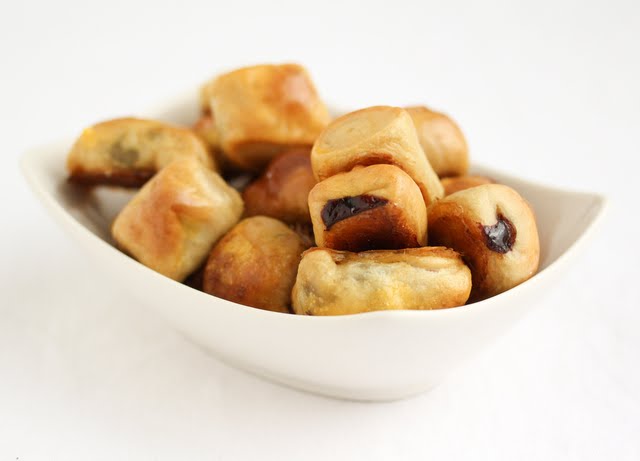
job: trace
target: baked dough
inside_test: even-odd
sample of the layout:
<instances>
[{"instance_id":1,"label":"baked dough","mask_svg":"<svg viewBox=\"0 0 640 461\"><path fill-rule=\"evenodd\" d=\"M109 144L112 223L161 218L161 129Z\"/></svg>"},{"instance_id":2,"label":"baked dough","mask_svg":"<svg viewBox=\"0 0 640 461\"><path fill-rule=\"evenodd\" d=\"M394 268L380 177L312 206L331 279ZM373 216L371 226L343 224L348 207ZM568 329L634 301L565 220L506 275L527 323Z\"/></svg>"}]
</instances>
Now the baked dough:
<instances>
[{"instance_id":1,"label":"baked dough","mask_svg":"<svg viewBox=\"0 0 640 461\"><path fill-rule=\"evenodd\" d=\"M316 183L311 167L309 147L289 150L272 159L266 169L260 177L247 186L243 193L246 216L264 215L273 217L288 223L310 223L308 200L309 193Z\"/></svg>"},{"instance_id":2,"label":"baked dough","mask_svg":"<svg viewBox=\"0 0 640 461\"><path fill-rule=\"evenodd\" d=\"M358 251L377 249L393 249L423 246L426 242L427 221L425 204L419 188L409 175L396 166L383 164L364 167L357 167L350 172L337 174L317 184L309 193L309 205L316 243L320 246L339 250Z\"/></svg>"},{"instance_id":3,"label":"baked dough","mask_svg":"<svg viewBox=\"0 0 640 461\"><path fill-rule=\"evenodd\" d=\"M445 191L445 197L459 191L486 184L491 184L495 182L491 179L483 176L459 176L457 177L451 177L443 178L441 181Z\"/></svg>"},{"instance_id":4,"label":"baked dough","mask_svg":"<svg viewBox=\"0 0 640 461\"><path fill-rule=\"evenodd\" d=\"M202 115L194 125L193 127L193 131L202 138L212 151L217 152L221 149L220 144L219 134L212 114L209 112Z\"/></svg>"},{"instance_id":5,"label":"baked dough","mask_svg":"<svg viewBox=\"0 0 640 461\"><path fill-rule=\"evenodd\" d=\"M288 147L311 146L319 134L329 122L330 118L326 107L320 99L306 70L301 66L293 64L261 65L242 68L220 76L206 85L201 92L201 105L206 105L207 100L216 126L220 145L226 156L239 167L252 170L259 170L267 164L269 160Z\"/></svg>"},{"instance_id":6,"label":"baked dough","mask_svg":"<svg viewBox=\"0 0 640 461\"><path fill-rule=\"evenodd\" d=\"M145 185L140 190L118 215L112 227L112 234L119 248L150 268L177 281L182 281L203 263L214 243L239 220L243 209L242 200L238 192L228 186L221 177L194 158L182 158L174 161L164 168Z\"/></svg>"},{"instance_id":7,"label":"baked dough","mask_svg":"<svg viewBox=\"0 0 640 461\"><path fill-rule=\"evenodd\" d=\"M375 106L346 114L332 122L316 141L313 147L311 157L313 171L317 179L321 181L341 172L348 172L356 166L365 166L377 164L392 164L404 170L418 184L427 205L445 194L438 177L431 167L420 145L412 119L406 111L400 108L385 106Z\"/></svg>"},{"instance_id":8,"label":"baked dough","mask_svg":"<svg viewBox=\"0 0 640 461\"><path fill-rule=\"evenodd\" d=\"M357 253L345 252L322 248L312 248L303 254L292 295L293 311L298 314L315 315L339 315L381 310L404 309L436 309L460 306L466 302L471 288L471 274L456 251L440 247L423 247L414 249L369 251Z\"/></svg>"},{"instance_id":9,"label":"baked dough","mask_svg":"<svg viewBox=\"0 0 640 461\"><path fill-rule=\"evenodd\" d=\"M429 232L429 244L434 245L442 245L460 252L469 266L473 275L473 286L470 300L477 301L501 293L525 281L536 273L539 262L539 238L534 214L527 202L514 190L507 186L496 184L488 184L457 192L433 204L428 210Z\"/></svg>"},{"instance_id":10,"label":"baked dough","mask_svg":"<svg viewBox=\"0 0 640 461\"><path fill-rule=\"evenodd\" d=\"M445 114L431 110L423 106L416 106L406 108L414 123L421 146L435 172L441 177L464 175L468 172L469 164L468 147L463 133L454 121Z\"/></svg>"},{"instance_id":11,"label":"baked dough","mask_svg":"<svg viewBox=\"0 0 640 461\"><path fill-rule=\"evenodd\" d=\"M107 184L135 187L141 186L158 171L174 159L186 157L197 159L210 169L216 169L215 162L202 140L190 130L156 121L131 118L120 118L99 123L84 130L73 146L67 157L67 167L72 182L90 185Z\"/></svg>"},{"instance_id":12,"label":"baked dough","mask_svg":"<svg viewBox=\"0 0 640 461\"><path fill-rule=\"evenodd\" d=\"M205 268L203 288L205 292L238 303L262 309L280 312L289 312L290 298L301 255L305 248L297 234L283 223L275 219L262 216L255 216L241 221L216 244L210 254Z\"/></svg>"}]
</instances>

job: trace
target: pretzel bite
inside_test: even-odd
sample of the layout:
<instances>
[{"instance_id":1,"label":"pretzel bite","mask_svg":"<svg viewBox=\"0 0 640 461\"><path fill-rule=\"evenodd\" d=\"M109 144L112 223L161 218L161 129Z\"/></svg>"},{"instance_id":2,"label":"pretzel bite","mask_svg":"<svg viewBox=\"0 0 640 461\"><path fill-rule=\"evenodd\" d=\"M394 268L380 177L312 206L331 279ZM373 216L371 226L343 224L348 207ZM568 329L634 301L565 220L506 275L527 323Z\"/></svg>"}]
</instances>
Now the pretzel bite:
<instances>
[{"instance_id":1,"label":"pretzel bite","mask_svg":"<svg viewBox=\"0 0 640 461\"><path fill-rule=\"evenodd\" d=\"M236 191L227 185L221 177L194 158L181 158L170 163L148 182L140 190L118 215L112 226L112 234L119 248L150 268L177 281L182 281L202 264L214 243L239 220L243 209L242 199Z\"/></svg>"},{"instance_id":2,"label":"pretzel bite","mask_svg":"<svg viewBox=\"0 0 640 461\"><path fill-rule=\"evenodd\" d=\"M308 194L316 183L311 167L309 149L300 148L286 151L274 158L260 177L249 185L243 192L243 197L245 204L245 212L247 216L261 215L270 216L291 224L296 223L311 223L308 204Z\"/></svg>"},{"instance_id":3,"label":"pretzel bite","mask_svg":"<svg viewBox=\"0 0 640 461\"><path fill-rule=\"evenodd\" d=\"M190 130L155 121L130 118L122 118L99 123L84 130L73 146L67 157L67 168L72 182L88 185L107 184L131 187L140 187L158 171L174 159L181 158L195 158L208 168L216 170L215 162L202 140Z\"/></svg>"},{"instance_id":4,"label":"pretzel bite","mask_svg":"<svg viewBox=\"0 0 640 461\"><path fill-rule=\"evenodd\" d=\"M366 166L378 164L392 164L404 170L419 186L427 206L433 201L443 196L444 192L438 177L431 167L420 145L412 119L406 111L400 108L385 106L376 106L349 113L333 121L319 137L313 147L311 155L312 167L317 180L321 181L341 172L347 172L357 166Z\"/></svg>"},{"instance_id":5,"label":"pretzel bite","mask_svg":"<svg viewBox=\"0 0 640 461\"><path fill-rule=\"evenodd\" d=\"M345 252L322 248L312 248L303 254L292 295L293 311L298 314L315 315L333 315L352 314L380 310L407 309L436 309L460 306L466 302L471 288L471 274L456 251L440 247L423 247L414 249L369 251L357 253Z\"/></svg>"},{"instance_id":6,"label":"pretzel bite","mask_svg":"<svg viewBox=\"0 0 640 461\"><path fill-rule=\"evenodd\" d=\"M433 204L428 210L429 232L429 243L433 245L442 245L453 249L462 254L465 261L470 267L473 277L472 301L480 300L503 292L519 284L533 276L537 270L539 262L539 240L535 218L532 210L526 201L514 190L504 185L488 184L457 192Z\"/></svg>"},{"instance_id":7,"label":"pretzel bite","mask_svg":"<svg viewBox=\"0 0 640 461\"><path fill-rule=\"evenodd\" d=\"M301 255L305 248L297 234L280 221L269 217L255 216L241 221L215 245L209 256L205 269L203 288L206 293L252 307L279 312L289 312L290 297Z\"/></svg>"},{"instance_id":8,"label":"pretzel bite","mask_svg":"<svg viewBox=\"0 0 640 461\"><path fill-rule=\"evenodd\" d=\"M406 108L414 123L420 144L436 174L441 177L465 175L469 167L468 149L466 141L462 132L453 120L445 114L434 111L422 106Z\"/></svg>"},{"instance_id":9,"label":"pretzel bite","mask_svg":"<svg viewBox=\"0 0 640 461\"><path fill-rule=\"evenodd\" d=\"M356 168L350 172L337 174L317 184L309 193L309 205L316 243L320 246L339 250L360 251L375 249L393 249L423 246L426 241L426 207L419 189L410 176L396 166L383 164Z\"/></svg>"},{"instance_id":10,"label":"pretzel bite","mask_svg":"<svg viewBox=\"0 0 640 461\"><path fill-rule=\"evenodd\" d=\"M208 102L215 124L220 145L226 156L239 167L250 170L258 170L265 166L273 157L287 148L301 146L311 146L319 134L329 122L329 115L326 107L320 99L308 74L303 67L293 64L261 65L242 68L218 77L203 88L201 99Z\"/></svg>"},{"instance_id":11,"label":"pretzel bite","mask_svg":"<svg viewBox=\"0 0 640 461\"><path fill-rule=\"evenodd\" d=\"M209 110L207 113L202 114L193 127L193 131L202 138L212 151L217 152L220 150L220 145L219 134L214 120L212 115Z\"/></svg>"},{"instance_id":12,"label":"pretzel bite","mask_svg":"<svg viewBox=\"0 0 640 461\"><path fill-rule=\"evenodd\" d=\"M491 179L483 176L460 176L456 177L448 177L441 180L445 193L445 197L459 191L486 184L491 184L495 182Z\"/></svg>"}]
</instances>

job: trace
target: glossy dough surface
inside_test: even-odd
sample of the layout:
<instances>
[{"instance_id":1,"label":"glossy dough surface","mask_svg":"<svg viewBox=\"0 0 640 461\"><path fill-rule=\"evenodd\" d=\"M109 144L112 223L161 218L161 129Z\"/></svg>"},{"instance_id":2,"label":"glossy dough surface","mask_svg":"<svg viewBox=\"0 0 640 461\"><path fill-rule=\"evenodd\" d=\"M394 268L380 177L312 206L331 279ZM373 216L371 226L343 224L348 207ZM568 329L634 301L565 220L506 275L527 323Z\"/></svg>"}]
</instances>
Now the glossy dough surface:
<instances>
[{"instance_id":1,"label":"glossy dough surface","mask_svg":"<svg viewBox=\"0 0 640 461\"><path fill-rule=\"evenodd\" d=\"M471 288L471 274L457 253L449 249L438 247L423 247L413 249L373 251L357 253L343 252L320 248L313 248L304 253L298 271L297 279L292 294L293 308L296 314L317 315L334 315L351 314L379 310L402 309L434 309L459 306L466 302Z\"/></svg>"},{"instance_id":2,"label":"glossy dough surface","mask_svg":"<svg viewBox=\"0 0 640 461\"><path fill-rule=\"evenodd\" d=\"M429 232L429 244L440 245L452 248L462 254L473 275L473 286L471 300L476 301L501 293L525 281L536 273L539 262L539 238L534 214L528 203L515 191L507 186L496 184L488 184L457 192L433 204L428 210Z\"/></svg>"},{"instance_id":3,"label":"glossy dough surface","mask_svg":"<svg viewBox=\"0 0 640 461\"><path fill-rule=\"evenodd\" d=\"M241 221L215 245L209 256L204 272L203 288L205 292L238 303L267 310L289 313L291 290L295 281L297 270L301 255L305 248L297 234L280 221L265 216L255 216Z\"/></svg>"},{"instance_id":4,"label":"glossy dough surface","mask_svg":"<svg viewBox=\"0 0 640 461\"><path fill-rule=\"evenodd\" d=\"M385 106L375 106L346 114L332 122L320 136L313 147L311 157L314 174L319 181L323 180L341 172L347 172L359 165L364 166L379 164L392 164L404 170L418 184L427 205L445 194L438 177L429 163L420 145L412 119L406 111L400 108Z\"/></svg>"},{"instance_id":5,"label":"glossy dough surface","mask_svg":"<svg viewBox=\"0 0 640 461\"><path fill-rule=\"evenodd\" d=\"M238 192L228 186L218 174L203 166L197 159L183 158L170 163L148 182L140 190L118 215L112 227L112 234L119 248L150 268L180 282L203 263L214 243L239 220L243 209L242 200Z\"/></svg>"},{"instance_id":6,"label":"glossy dough surface","mask_svg":"<svg viewBox=\"0 0 640 461\"><path fill-rule=\"evenodd\" d=\"M420 144L436 174L441 177L464 175L468 171L469 165L468 147L463 133L454 121L445 114L431 110L422 106L406 108L414 123Z\"/></svg>"},{"instance_id":7,"label":"glossy dough surface","mask_svg":"<svg viewBox=\"0 0 640 461\"><path fill-rule=\"evenodd\" d=\"M214 120L220 145L226 156L239 167L256 170L264 166L274 156L287 147L298 146L311 146L319 134L326 126L330 120L327 108L321 100L307 72L303 67L293 64L261 65L243 68L221 75L203 88L202 93L206 105L207 99Z\"/></svg>"},{"instance_id":8,"label":"glossy dough surface","mask_svg":"<svg viewBox=\"0 0 640 461\"><path fill-rule=\"evenodd\" d=\"M209 168L216 169L215 163L203 141L190 130L155 121L130 118L122 118L99 123L84 130L70 151L67 158L67 166L72 182L87 184L110 184L134 187L142 185L158 171L174 159L181 158L196 158Z\"/></svg>"},{"instance_id":9,"label":"glossy dough surface","mask_svg":"<svg viewBox=\"0 0 640 461\"><path fill-rule=\"evenodd\" d=\"M360 251L375 249L392 249L421 246L426 243L427 221L425 204L419 189L411 177L398 167L384 164L356 168L350 172L337 174L317 184L309 193L309 205L316 243L320 246L339 250ZM326 222L327 215L331 210L326 209L333 203L337 203L343 207L347 216L335 222ZM354 204L358 202L361 196L368 202L376 201L374 207L353 214ZM340 204L341 199L346 205Z\"/></svg>"},{"instance_id":10,"label":"glossy dough surface","mask_svg":"<svg viewBox=\"0 0 640 461\"><path fill-rule=\"evenodd\" d=\"M310 223L308 200L309 193L316 183L311 167L310 158L310 149L299 148L284 152L273 159L259 178L247 186L243 193L243 197L245 204L245 212L246 216L262 215L274 217L288 223Z\"/></svg>"}]
</instances>

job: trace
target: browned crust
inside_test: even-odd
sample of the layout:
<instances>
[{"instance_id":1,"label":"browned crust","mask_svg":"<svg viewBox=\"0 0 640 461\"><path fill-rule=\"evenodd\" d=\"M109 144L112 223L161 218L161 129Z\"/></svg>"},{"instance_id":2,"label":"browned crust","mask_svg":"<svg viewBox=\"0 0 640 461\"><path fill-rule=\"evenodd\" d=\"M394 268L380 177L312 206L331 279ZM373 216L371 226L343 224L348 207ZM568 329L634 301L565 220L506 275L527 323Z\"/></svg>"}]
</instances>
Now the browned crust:
<instances>
[{"instance_id":1,"label":"browned crust","mask_svg":"<svg viewBox=\"0 0 640 461\"><path fill-rule=\"evenodd\" d=\"M247 186L243 193L243 198L245 205L245 216L263 215L270 216L291 224L298 223L311 223L308 204L308 194L316 183L311 167L309 147L291 149L282 153L273 159L261 177Z\"/></svg>"},{"instance_id":2,"label":"browned crust","mask_svg":"<svg viewBox=\"0 0 640 461\"><path fill-rule=\"evenodd\" d=\"M310 147L305 147L292 148L284 152L271 161L263 177L265 181L266 190L269 195L273 196L279 193L282 189L286 182L290 179L290 175L298 170L303 170L313 175L311 166L310 153ZM315 180L312 181L315 185Z\"/></svg>"},{"instance_id":3,"label":"browned crust","mask_svg":"<svg viewBox=\"0 0 640 461\"><path fill-rule=\"evenodd\" d=\"M290 149L311 149L311 145L305 144L287 144L275 143L265 140L254 139L252 140L234 143L232 147L225 153L229 160L237 167L246 171L261 172L271 160L278 155Z\"/></svg>"},{"instance_id":4,"label":"browned crust","mask_svg":"<svg viewBox=\"0 0 640 461\"><path fill-rule=\"evenodd\" d=\"M339 221L332 225L331 230L324 230L324 246L332 249L356 252L377 249L389 249L410 248L420 246L420 237L416 233L415 228L408 223L406 215L403 210L391 203L387 203L386 205L371 209L357 214L349 218Z\"/></svg>"},{"instance_id":5,"label":"browned crust","mask_svg":"<svg viewBox=\"0 0 640 461\"><path fill-rule=\"evenodd\" d=\"M270 284L270 276L263 267L256 264L243 266L243 274L231 283L227 282L225 273L235 270L235 261L238 256L233 253L228 253L215 247L211 254L204 273L203 286L203 292L237 303L262 309L283 312L288 312L287 302L280 296L272 292L270 298L266 299L260 293L261 287Z\"/></svg>"},{"instance_id":6,"label":"browned crust","mask_svg":"<svg viewBox=\"0 0 640 461\"><path fill-rule=\"evenodd\" d=\"M101 171L93 171L91 172L78 169L71 172L68 181L75 184L86 186L105 185L109 185L133 188L138 188L145 184L157 171L149 169L129 170Z\"/></svg>"},{"instance_id":7,"label":"browned crust","mask_svg":"<svg viewBox=\"0 0 640 461\"><path fill-rule=\"evenodd\" d=\"M290 296L294 283L301 255L305 248L295 233L280 222L264 217L254 217L243 221L223 237L213 248L205 266L203 280L203 292L241 304L266 310L289 313ZM275 223L260 224L250 220L270 220Z\"/></svg>"},{"instance_id":8,"label":"browned crust","mask_svg":"<svg viewBox=\"0 0 640 461\"><path fill-rule=\"evenodd\" d=\"M485 298L492 292L487 283L489 249L484 245L485 239L481 224L467 217L462 207L455 203L440 202L429 211L428 233L429 245L440 245L451 248L460 253L463 259L470 269L472 274L472 289L469 299L470 303Z\"/></svg>"},{"instance_id":9,"label":"browned crust","mask_svg":"<svg viewBox=\"0 0 640 461\"><path fill-rule=\"evenodd\" d=\"M447 169L445 169L439 170L438 176L442 182L443 179L449 179L447 178L454 179L460 177L460 174L464 174L464 172L460 172L459 169L451 168Z\"/></svg>"},{"instance_id":10,"label":"browned crust","mask_svg":"<svg viewBox=\"0 0 640 461\"><path fill-rule=\"evenodd\" d=\"M208 147L211 154L215 160L216 164L225 177L232 176L242 175L246 173L246 169L241 168L230 160L221 149L220 142L220 136L216 126L214 117L209 107L202 111L201 116L191 128L197 136L199 136Z\"/></svg>"},{"instance_id":11,"label":"browned crust","mask_svg":"<svg viewBox=\"0 0 640 461\"><path fill-rule=\"evenodd\" d=\"M233 278L233 283L228 282L228 274L236 270L238 254L225 251L224 242L220 242L211 252L203 275L203 292L237 303L266 310L282 312L289 312L288 308L289 300L280 294L281 290L270 289L268 294L263 292L263 286L274 287L274 275L261 264L251 264L243 265L243 271L241 276ZM289 289L293 286L291 282Z\"/></svg>"},{"instance_id":12,"label":"browned crust","mask_svg":"<svg viewBox=\"0 0 640 461\"><path fill-rule=\"evenodd\" d=\"M212 101L211 108L220 131L222 148L227 156L238 166L255 171L261 170L273 156L290 147L306 145L310 147L329 121L329 114L319 97L309 75L303 67L295 64L283 64L279 65L261 65L242 68L219 76L208 88L207 92Z\"/></svg>"}]
</instances>

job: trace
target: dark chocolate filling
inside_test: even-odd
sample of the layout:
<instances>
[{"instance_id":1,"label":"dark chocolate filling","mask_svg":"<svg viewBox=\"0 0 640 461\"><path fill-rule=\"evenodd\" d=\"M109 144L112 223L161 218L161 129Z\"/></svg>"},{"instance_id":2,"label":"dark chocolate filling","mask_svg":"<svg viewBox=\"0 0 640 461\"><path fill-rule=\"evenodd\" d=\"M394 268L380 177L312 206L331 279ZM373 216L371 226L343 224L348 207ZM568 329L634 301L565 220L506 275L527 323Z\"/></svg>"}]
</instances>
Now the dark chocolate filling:
<instances>
[{"instance_id":1,"label":"dark chocolate filling","mask_svg":"<svg viewBox=\"0 0 640 461\"><path fill-rule=\"evenodd\" d=\"M505 254L511 250L516 240L516 230L514 225L500 213L496 214L498 219L495 225L487 226L482 226L483 234L484 232L486 246L491 250L498 253Z\"/></svg>"},{"instance_id":2,"label":"dark chocolate filling","mask_svg":"<svg viewBox=\"0 0 640 461\"><path fill-rule=\"evenodd\" d=\"M387 204L389 200L371 195L360 195L358 196L352 196L331 200L326 203L322 210L321 216L327 231L336 223L368 210L383 206Z\"/></svg>"}]
</instances>

